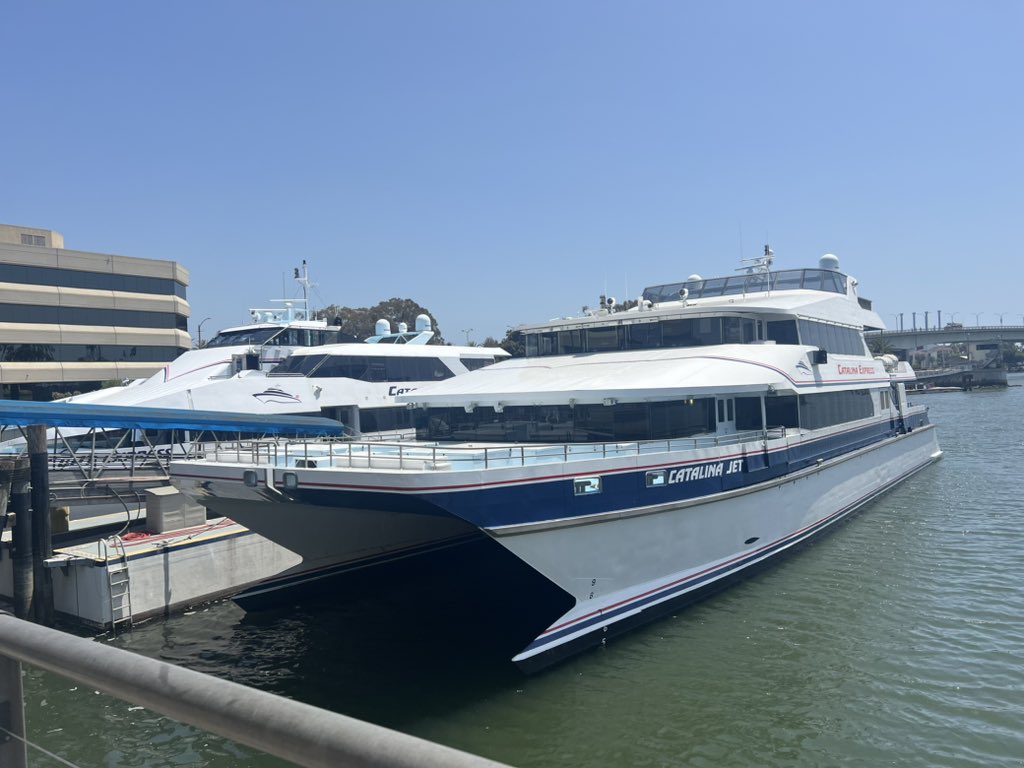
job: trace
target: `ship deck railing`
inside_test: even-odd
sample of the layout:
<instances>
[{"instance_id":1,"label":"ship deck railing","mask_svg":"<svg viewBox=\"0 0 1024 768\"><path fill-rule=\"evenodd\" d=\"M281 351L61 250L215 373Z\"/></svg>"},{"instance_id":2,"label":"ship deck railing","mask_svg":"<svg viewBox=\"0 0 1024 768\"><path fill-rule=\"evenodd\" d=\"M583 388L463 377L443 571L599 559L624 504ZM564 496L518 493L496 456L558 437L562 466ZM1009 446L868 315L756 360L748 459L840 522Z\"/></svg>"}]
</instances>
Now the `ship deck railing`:
<instances>
[{"instance_id":1,"label":"ship deck railing","mask_svg":"<svg viewBox=\"0 0 1024 768\"><path fill-rule=\"evenodd\" d=\"M328 468L377 469L407 471L460 471L520 467L601 459L694 451L754 443L766 444L770 441L787 438L786 427L775 427L764 430L743 431L727 435L710 435L656 440L589 443L444 444L415 442L335 441L240 442L232 446L223 445L206 456L205 461L286 468Z\"/></svg>"}]
</instances>

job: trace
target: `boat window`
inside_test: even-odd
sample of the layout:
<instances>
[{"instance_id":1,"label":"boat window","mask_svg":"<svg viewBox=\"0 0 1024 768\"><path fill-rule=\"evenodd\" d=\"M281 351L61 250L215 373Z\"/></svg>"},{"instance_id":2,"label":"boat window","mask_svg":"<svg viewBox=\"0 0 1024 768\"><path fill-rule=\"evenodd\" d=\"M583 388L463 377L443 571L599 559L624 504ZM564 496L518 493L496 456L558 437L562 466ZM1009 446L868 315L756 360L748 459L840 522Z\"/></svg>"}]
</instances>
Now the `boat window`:
<instances>
[{"instance_id":1,"label":"boat window","mask_svg":"<svg viewBox=\"0 0 1024 768\"><path fill-rule=\"evenodd\" d=\"M747 290L747 285L746 280L741 278L732 277L727 279L722 291L722 295L737 295L745 293Z\"/></svg>"},{"instance_id":2,"label":"boat window","mask_svg":"<svg viewBox=\"0 0 1024 768\"><path fill-rule=\"evenodd\" d=\"M735 400L736 428L740 431L757 430L763 429L764 425L762 420L761 401L760 397L737 397Z\"/></svg>"},{"instance_id":3,"label":"boat window","mask_svg":"<svg viewBox=\"0 0 1024 768\"><path fill-rule=\"evenodd\" d=\"M257 345L266 343L274 334L281 330L281 327L263 327L259 328L241 329L229 331L223 331L217 334L206 346L211 347L233 346L240 345Z\"/></svg>"},{"instance_id":4,"label":"boat window","mask_svg":"<svg viewBox=\"0 0 1024 768\"><path fill-rule=\"evenodd\" d=\"M775 427L799 427L799 413L796 395L773 395L765 398L766 427L770 428Z\"/></svg>"},{"instance_id":5,"label":"boat window","mask_svg":"<svg viewBox=\"0 0 1024 768\"><path fill-rule=\"evenodd\" d=\"M694 299L759 292L770 290L793 290L801 288L845 294L847 277L841 273L818 269L796 269L769 273L757 272L735 276L680 283L673 283L647 287L643 293L643 299L657 303L678 301L680 289L687 288L689 299Z\"/></svg>"},{"instance_id":6,"label":"boat window","mask_svg":"<svg viewBox=\"0 0 1024 768\"><path fill-rule=\"evenodd\" d=\"M584 353L586 349L583 332L580 328L575 330L563 331L557 332L559 354L571 354Z\"/></svg>"},{"instance_id":7,"label":"boat window","mask_svg":"<svg viewBox=\"0 0 1024 768\"><path fill-rule=\"evenodd\" d=\"M767 321L767 336L769 340L775 341L776 344L786 344L795 345L799 344L799 338L797 332L797 322L794 320L783 320L779 321Z\"/></svg>"},{"instance_id":8,"label":"boat window","mask_svg":"<svg viewBox=\"0 0 1024 768\"><path fill-rule=\"evenodd\" d=\"M723 333L723 342L728 343L741 344L750 343L755 340L755 323L753 320L735 317L722 317Z\"/></svg>"},{"instance_id":9,"label":"boat window","mask_svg":"<svg viewBox=\"0 0 1024 768\"><path fill-rule=\"evenodd\" d=\"M702 343L699 337L698 321L691 319L666 320L660 324L662 328L662 343L664 347L683 347L698 346Z\"/></svg>"},{"instance_id":10,"label":"boat window","mask_svg":"<svg viewBox=\"0 0 1024 768\"><path fill-rule=\"evenodd\" d=\"M662 347L661 330L661 323L647 323L631 324L624 327L624 341L626 349L646 349Z\"/></svg>"},{"instance_id":11,"label":"boat window","mask_svg":"<svg viewBox=\"0 0 1024 768\"><path fill-rule=\"evenodd\" d=\"M881 390L879 393L880 409L884 412L889 411L891 407L891 398L889 390Z\"/></svg>"},{"instance_id":12,"label":"boat window","mask_svg":"<svg viewBox=\"0 0 1024 768\"><path fill-rule=\"evenodd\" d=\"M870 390L861 390L821 393L801 396L799 401L800 417L800 426L806 429L816 429L871 417L874 413Z\"/></svg>"},{"instance_id":13,"label":"boat window","mask_svg":"<svg viewBox=\"0 0 1024 768\"><path fill-rule=\"evenodd\" d=\"M271 370L268 375L272 376L281 375L297 375L308 376L321 362L325 360L326 355L301 355L293 354L287 358Z\"/></svg>"},{"instance_id":14,"label":"boat window","mask_svg":"<svg viewBox=\"0 0 1024 768\"><path fill-rule=\"evenodd\" d=\"M365 378L367 367L366 358L338 355L330 355L321 366L311 373L312 378L350 378L360 380Z\"/></svg>"},{"instance_id":15,"label":"boat window","mask_svg":"<svg viewBox=\"0 0 1024 768\"><path fill-rule=\"evenodd\" d=\"M387 381L387 366L385 360L378 358L369 358L367 362L366 370L362 378L366 381L373 382L382 382Z\"/></svg>"},{"instance_id":16,"label":"boat window","mask_svg":"<svg viewBox=\"0 0 1024 768\"><path fill-rule=\"evenodd\" d=\"M801 343L838 354L865 355L865 344L862 331L854 328L808 320L800 320L799 324Z\"/></svg>"},{"instance_id":17,"label":"boat window","mask_svg":"<svg viewBox=\"0 0 1024 768\"><path fill-rule=\"evenodd\" d=\"M381 382L436 381L448 378L455 375L440 359L432 357L412 357L329 355L320 366L311 371L310 378L347 378L372 382Z\"/></svg>"},{"instance_id":18,"label":"boat window","mask_svg":"<svg viewBox=\"0 0 1024 768\"><path fill-rule=\"evenodd\" d=\"M714 432L714 400L709 398L657 403L621 403L610 406L591 404L548 406L506 406L500 414L490 407L476 407L469 414L462 407L417 409L417 435L418 439L488 442L526 442L537 443L633 441L674 438Z\"/></svg>"},{"instance_id":19,"label":"boat window","mask_svg":"<svg viewBox=\"0 0 1024 768\"><path fill-rule=\"evenodd\" d=\"M804 271L803 283L802 288L810 290L822 290L823 271L817 270L809 269Z\"/></svg>"},{"instance_id":20,"label":"boat window","mask_svg":"<svg viewBox=\"0 0 1024 768\"><path fill-rule=\"evenodd\" d=\"M777 273L774 277L773 286L773 290L792 290L801 288L803 281L803 275L801 270L790 270Z\"/></svg>"},{"instance_id":21,"label":"boat window","mask_svg":"<svg viewBox=\"0 0 1024 768\"><path fill-rule=\"evenodd\" d=\"M386 359L385 365L387 380L392 381L431 381L442 380L455 375L440 359L432 357L395 357Z\"/></svg>"},{"instance_id":22,"label":"boat window","mask_svg":"<svg viewBox=\"0 0 1024 768\"><path fill-rule=\"evenodd\" d=\"M863 354L863 338L858 329L801 321L799 337L796 320L762 321L737 316L714 316L712 317L682 318L618 325L601 326L579 330L525 334L526 353L528 357L637 349L674 348L715 345L725 343L748 344L759 340L766 329L767 339L779 344L806 344L823 348L836 353Z\"/></svg>"},{"instance_id":23,"label":"boat window","mask_svg":"<svg viewBox=\"0 0 1024 768\"><path fill-rule=\"evenodd\" d=\"M588 352L597 352L618 350L622 348L621 337L621 326L607 326L603 327L590 328L586 330L586 346Z\"/></svg>"},{"instance_id":24,"label":"boat window","mask_svg":"<svg viewBox=\"0 0 1024 768\"><path fill-rule=\"evenodd\" d=\"M530 334L524 333L522 336L525 347L525 353L527 357L533 357L540 356L542 347L540 341L541 337L541 333L534 333Z\"/></svg>"},{"instance_id":25,"label":"boat window","mask_svg":"<svg viewBox=\"0 0 1024 768\"><path fill-rule=\"evenodd\" d=\"M493 364L496 360L492 357L461 357L460 360L467 369L471 371Z\"/></svg>"},{"instance_id":26,"label":"boat window","mask_svg":"<svg viewBox=\"0 0 1024 768\"><path fill-rule=\"evenodd\" d=\"M727 278L714 278L703 281L703 287L701 293L701 298L708 297L721 296L725 288Z\"/></svg>"},{"instance_id":27,"label":"boat window","mask_svg":"<svg viewBox=\"0 0 1024 768\"><path fill-rule=\"evenodd\" d=\"M683 288L696 284L692 284L679 282L646 288L643 294L643 298L654 303L659 303L673 301L678 301L680 298L679 291Z\"/></svg>"},{"instance_id":28,"label":"boat window","mask_svg":"<svg viewBox=\"0 0 1024 768\"><path fill-rule=\"evenodd\" d=\"M402 406L397 407L361 409L359 413L360 431L365 433L393 431L413 428L414 414L409 408Z\"/></svg>"}]
</instances>

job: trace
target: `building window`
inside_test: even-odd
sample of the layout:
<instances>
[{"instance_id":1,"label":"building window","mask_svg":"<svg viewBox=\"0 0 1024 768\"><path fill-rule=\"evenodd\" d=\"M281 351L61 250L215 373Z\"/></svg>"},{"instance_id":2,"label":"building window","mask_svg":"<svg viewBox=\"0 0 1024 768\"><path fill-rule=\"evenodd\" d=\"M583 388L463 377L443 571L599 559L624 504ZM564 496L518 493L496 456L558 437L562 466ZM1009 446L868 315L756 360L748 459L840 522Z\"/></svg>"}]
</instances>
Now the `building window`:
<instances>
[{"instance_id":1,"label":"building window","mask_svg":"<svg viewBox=\"0 0 1024 768\"><path fill-rule=\"evenodd\" d=\"M20 237L22 245L26 245L45 246L46 242L44 236L22 233Z\"/></svg>"}]
</instances>

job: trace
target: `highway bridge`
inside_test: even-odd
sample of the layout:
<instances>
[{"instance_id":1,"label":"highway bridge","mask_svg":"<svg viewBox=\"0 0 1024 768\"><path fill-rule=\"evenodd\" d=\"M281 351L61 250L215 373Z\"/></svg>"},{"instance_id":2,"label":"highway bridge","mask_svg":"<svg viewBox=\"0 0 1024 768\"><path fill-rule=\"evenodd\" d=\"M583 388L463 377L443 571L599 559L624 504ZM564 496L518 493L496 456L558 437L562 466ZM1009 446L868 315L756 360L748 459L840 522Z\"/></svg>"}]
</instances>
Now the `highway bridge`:
<instances>
[{"instance_id":1,"label":"highway bridge","mask_svg":"<svg viewBox=\"0 0 1024 768\"><path fill-rule=\"evenodd\" d=\"M1024 343L1024 325L996 325L994 326L948 326L941 328L875 331L866 332L865 336L869 343L874 339L882 341L890 348L896 350L911 350L930 345L962 343L981 344L990 343L1013 342Z\"/></svg>"}]
</instances>

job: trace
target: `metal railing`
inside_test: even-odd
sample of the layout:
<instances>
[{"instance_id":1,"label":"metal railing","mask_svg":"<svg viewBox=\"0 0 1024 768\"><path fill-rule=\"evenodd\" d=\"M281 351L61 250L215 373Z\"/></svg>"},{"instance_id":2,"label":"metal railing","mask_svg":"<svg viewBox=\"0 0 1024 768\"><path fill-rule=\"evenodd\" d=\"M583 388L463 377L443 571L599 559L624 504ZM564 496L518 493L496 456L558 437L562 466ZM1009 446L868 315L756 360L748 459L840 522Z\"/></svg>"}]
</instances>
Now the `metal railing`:
<instances>
[{"instance_id":1,"label":"metal railing","mask_svg":"<svg viewBox=\"0 0 1024 768\"><path fill-rule=\"evenodd\" d=\"M452 471L522 466L635 456L668 452L689 451L787 438L785 426L765 430L746 431L729 435L642 441L542 444L521 443L489 447L395 442L322 440L294 442L241 441L232 445L223 444L205 457L208 461L266 466L309 468L339 467L429 471Z\"/></svg>"},{"instance_id":2,"label":"metal railing","mask_svg":"<svg viewBox=\"0 0 1024 768\"><path fill-rule=\"evenodd\" d=\"M28 664L70 679L133 704L141 705L166 716L302 766L329 768L501 768L503 764L322 709L21 620L0 611L0 767L24 768L28 765L20 665Z\"/></svg>"}]
</instances>

